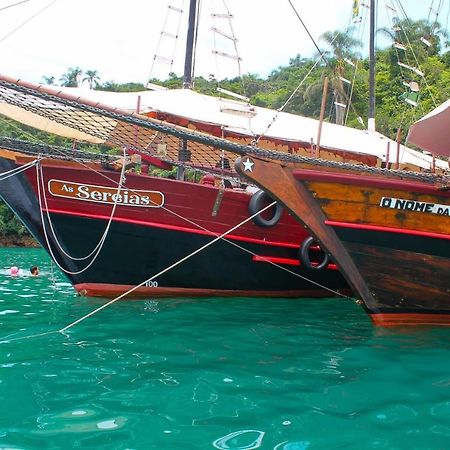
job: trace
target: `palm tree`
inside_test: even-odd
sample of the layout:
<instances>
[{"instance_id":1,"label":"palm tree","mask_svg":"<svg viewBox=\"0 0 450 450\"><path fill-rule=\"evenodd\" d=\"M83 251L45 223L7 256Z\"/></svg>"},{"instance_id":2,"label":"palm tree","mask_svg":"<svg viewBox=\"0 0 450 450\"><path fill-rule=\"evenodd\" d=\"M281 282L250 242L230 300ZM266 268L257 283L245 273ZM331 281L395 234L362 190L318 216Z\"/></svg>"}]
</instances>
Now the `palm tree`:
<instances>
[{"instance_id":1,"label":"palm tree","mask_svg":"<svg viewBox=\"0 0 450 450\"><path fill-rule=\"evenodd\" d=\"M44 84L49 85L55 85L55 77L53 76L44 76L42 77Z\"/></svg>"},{"instance_id":2,"label":"palm tree","mask_svg":"<svg viewBox=\"0 0 450 450\"><path fill-rule=\"evenodd\" d=\"M85 72L85 76L82 81L87 81L91 90L99 85L100 78L98 75L98 71L96 70L88 70L86 71Z\"/></svg>"},{"instance_id":3,"label":"palm tree","mask_svg":"<svg viewBox=\"0 0 450 450\"><path fill-rule=\"evenodd\" d=\"M61 85L67 87L78 87L80 78L83 72L82 71L79 67L75 67L77 68L69 68L67 72L61 76L60 81L62 82Z\"/></svg>"},{"instance_id":4,"label":"palm tree","mask_svg":"<svg viewBox=\"0 0 450 450\"><path fill-rule=\"evenodd\" d=\"M337 103L342 104L346 104L346 95L342 79L345 78L345 60L353 60L356 56L356 48L362 47L362 43L351 36L352 27L343 32L339 31L328 31L321 35L320 39L326 43L330 47L331 51L324 52L328 57L328 66L331 71L330 78L335 98ZM345 110L341 107L336 107L336 123L344 125Z\"/></svg>"}]
</instances>

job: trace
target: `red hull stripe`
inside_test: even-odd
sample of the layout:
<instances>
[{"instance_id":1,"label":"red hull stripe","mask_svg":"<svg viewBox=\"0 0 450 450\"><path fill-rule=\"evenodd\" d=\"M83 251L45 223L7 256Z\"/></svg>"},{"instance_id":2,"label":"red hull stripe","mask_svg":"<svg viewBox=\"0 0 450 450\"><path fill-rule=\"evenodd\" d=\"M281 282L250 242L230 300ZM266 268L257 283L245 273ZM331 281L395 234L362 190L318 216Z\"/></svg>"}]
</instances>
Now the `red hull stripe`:
<instances>
[{"instance_id":1,"label":"red hull stripe","mask_svg":"<svg viewBox=\"0 0 450 450\"><path fill-rule=\"evenodd\" d=\"M386 227L364 224L349 223L341 222L326 220L324 224L331 226L336 227L356 229L374 231L403 234L410 235L442 239L446 240L450 240L450 235L415 230L411 230L391 227Z\"/></svg>"},{"instance_id":2,"label":"red hull stripe","mask_svg":"<svg viewBox=\"0 0 450 450\"><path fill-rule=\"evenodd\" d=\"M251 259L255 262L264 262L280 264L285 265L299 266L301 265L299 260L287 258L275 257L258 255L254 255ZM338 270L336 264L331 263L327 265L327 269L332 270Z\"/></svg>"},{"instance_id":3,"label":"red hull stripe","mask_svg":"<svg viewBox=\"0 0 450 450\"><path fill-rule=\"evenodd\" d=\"M152 298L201 297L278 297L282 298L317 297L330 297L330 292L318 289L304 290L268 291L255 291L206 289L185 288L163 287L139 287L125 298L148 298L150 295ZM118 285L95 283L80 283L73 286L79 294L83 296L94 297L108 297L112 298L120 295L135 287L130 285Z\"/></svg>"},{"instance_id":4,"label":"red hull stripe","mask_svg":"<svg viewBox=\"0 0 450 450\"><path fill-rule=\"evenodd\" d=\"M381 314L370 314L371 319L376 326L404 326L427 325L433 325L450 326L450 314L405 313L395 313L391 314L387 313Z\"/></svg>"},{"instance_id":5,"label":"red hull stripe","mask_svg":"<svg viewBox=\"0 0 450 450\"><path fill-rule=\"evenodd\" d=\"M163 229L207 236L216 237L222 233L220 232L215 233L208 231L195 229L191 228L145 221L141 221L133 219L127 219L119 217L114 217L112 220L116 222L126 223ZM290 248L294 248L298 249L299 245L252 238L229 234L226 239L271 246ZM46 211L53 214L57 214L81 217L99 220L109 220L109 216L73 212L64 210L50 209Z\"/></svg>"}]
</instances>

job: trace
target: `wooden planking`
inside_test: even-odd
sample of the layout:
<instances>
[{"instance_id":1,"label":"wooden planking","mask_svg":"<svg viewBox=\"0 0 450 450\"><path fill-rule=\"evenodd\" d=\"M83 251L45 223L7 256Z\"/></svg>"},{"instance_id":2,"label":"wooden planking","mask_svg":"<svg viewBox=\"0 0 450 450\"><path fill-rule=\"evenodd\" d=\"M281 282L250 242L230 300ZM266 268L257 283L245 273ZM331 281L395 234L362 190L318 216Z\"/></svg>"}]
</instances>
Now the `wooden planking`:
<instances>
[{"instance_id":1,"label":"wooden planking","mask_svg":"<svg viewBox=\"0 0 450 450\"><path fill-rule=\"evenodd\" d=\"M329 220L342 221L353 223L360 223L390 227L396 227L414 230L446 234L450 232L450 216L445 216L415 211L407 211L389 208L383 208L379 206L382 197L401 198L421 202L445 204L450 205L450 200L447 196L420 194L398 190L385 190L378 188L322 182L306 182L307 186L311 191L322 208Z\"/></svg>"},{"instance_id":2,"label":"wooden planking","mask_svg":"<svg viewBox=\"0 0 450 450\"><path fill-rule=\"evenodd\" d=\"M450 312L450 287L448 275L450 271L450 258L434 256L402 250L374 246L370 244L353 243L345 242L346 247L351 255L374 296L381 310L419 310L423 309Z\"/></svg>"}]
</instances>

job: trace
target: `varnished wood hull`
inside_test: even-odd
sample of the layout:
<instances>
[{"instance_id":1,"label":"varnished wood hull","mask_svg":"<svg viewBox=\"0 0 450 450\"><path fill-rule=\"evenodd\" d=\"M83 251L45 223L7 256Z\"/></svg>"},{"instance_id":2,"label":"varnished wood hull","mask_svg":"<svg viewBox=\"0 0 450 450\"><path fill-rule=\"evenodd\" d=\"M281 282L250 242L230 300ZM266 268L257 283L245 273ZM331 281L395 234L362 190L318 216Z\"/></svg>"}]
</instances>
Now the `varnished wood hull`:
<instances>
[{"instance_id":1,"label":"varnished wood hull","mask_svg":"<svg viewBox=\"0 0 450 450\"><path fill-rule=\"evenodd\" d=\"M243 173L284 203L298 219L304 223L330 253L363 303L374 323L378 325L423 324L450 324L450 192L440 189L426 179L408 180L393 176L335 169L313 170L309 168L296 168L254 159L255 165L252 173ZM286 182L295 185L285 187ZM297 194L301 201L294 200Z\"/></svg>"}]
</instances>

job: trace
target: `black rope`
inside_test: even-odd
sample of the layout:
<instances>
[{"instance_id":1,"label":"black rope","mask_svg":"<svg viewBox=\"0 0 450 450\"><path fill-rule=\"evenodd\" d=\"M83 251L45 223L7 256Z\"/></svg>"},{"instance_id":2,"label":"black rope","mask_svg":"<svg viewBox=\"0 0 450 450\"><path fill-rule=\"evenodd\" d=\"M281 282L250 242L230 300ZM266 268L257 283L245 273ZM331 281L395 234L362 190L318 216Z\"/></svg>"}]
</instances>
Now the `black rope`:
<instances>
[{"instance_id":1,"label":"black rope","mask_svg":"<svg viewBox=\"0 0 450 450\"><path fill-rule=\"evenodd\" d=\"M124 123L163 133L181 139L190 141L209 146L218 155L217 149L228 151L241 156L248 155L288 163L299 163L331 168L337 168L379 175L399 177L403 179L413 179L433 183L443 180L442 176L429 173L420 173L380 168L363 165L327 160L282 152L272 151L249 145L238 144L227 140L149 118L132 114L128 115L88 105L15 84L0 79L0 85L10 90L41 99L54 104L63 105L64 109L61 111L72 112L68 107L95 115L97 120L107 118ZM29 99L25 98L21 101L21 96L16 94L5 97L0 89L0 98L4 98L7 103L13 104L77 130L122 145L124 144L123 140L104 134L96 128L92 129L93 124L88 121L89 117L81 119L79 115L69 120L65 117L61 117L56 108L30 106ZM165 159L163 160L172 164L180 164L180 161ZM83 127L83 123L87 124L87 128ZM28 99L28 103L21 103ZM105 120L106 124L112 124ZM158 159L162 159L157 155Z\"/></svg>"},{"instance_id":2,"label":"black rope","mask_svg":"<svg viewBox=\"0 0 450 450\"><path fill-rule=\"evenodd\" d=\"M300 16L293 4L291 0L287 0L304 28L316 48L327 66L328 62L324 55L324 54L317 44L303 21Z\"/></svg>"}]
</instances>

